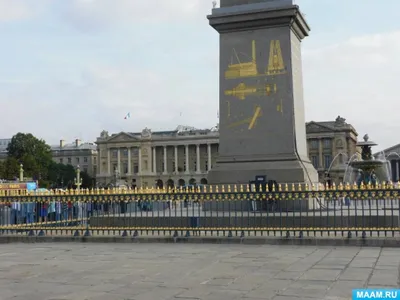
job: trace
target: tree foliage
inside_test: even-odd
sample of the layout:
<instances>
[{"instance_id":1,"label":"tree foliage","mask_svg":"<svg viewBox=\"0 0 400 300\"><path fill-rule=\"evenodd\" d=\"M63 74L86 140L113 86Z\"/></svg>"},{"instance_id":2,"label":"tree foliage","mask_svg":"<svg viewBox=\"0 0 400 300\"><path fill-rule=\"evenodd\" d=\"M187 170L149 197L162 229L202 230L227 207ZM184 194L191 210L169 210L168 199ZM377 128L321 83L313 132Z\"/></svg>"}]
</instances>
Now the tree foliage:
<instances>
[{"instance_id":1,"label":"tree foliage","mask_svg":"<svg viewBox=\"0 0 400 300\"><path fill-rule=\"evenodd\" d=\"M24 177L31 177L34 179L47 179L48 170L52 162L52 157L51 150L50 146L46 144L44 140L36 138L36 137L29 133L28 134L22 133L18 133L13 136L10 143L7 148L8 154L8 158L16 160L18 164L23 164L24 168Z\"/></svg>"},{"instance_id":2,"label":"tree foliage","mask_svg":"<svg viewBox=\"0 0 400 300\"><path fill-rule=\"evenodd\" d=\"M1 164L0 169L1 173L0 174L0 178L8 180L14 180L19 177L20 164L18 162L15 158L9 157L2 163Z\"/></svg>"}]
</instances>

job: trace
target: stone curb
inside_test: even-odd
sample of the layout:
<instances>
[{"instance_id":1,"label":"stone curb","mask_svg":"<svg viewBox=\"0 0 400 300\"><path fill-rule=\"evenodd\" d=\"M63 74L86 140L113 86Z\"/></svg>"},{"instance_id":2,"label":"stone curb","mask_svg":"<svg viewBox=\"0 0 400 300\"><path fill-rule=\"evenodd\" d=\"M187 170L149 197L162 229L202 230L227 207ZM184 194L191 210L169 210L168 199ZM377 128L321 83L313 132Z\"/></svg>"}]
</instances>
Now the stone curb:
<instances>
[{"instance_id":1,"label":"stone curb","mask_svg":"<svg viewBox=\"0 0 400 300\"><path fill-rule=\"evenodd\" d=\"M239 238L239 237L177 237L136 237L104 236L77 237L67 236L46 236L42 237L18 236L0 236L0 244L13 243L38 243L61 242L104 243L177 243L210 244L233 244L256 245L293 245L316 246L354 246L377 247L400 247L400 238L353 238L351 239L330 237L332 238L288 238L254 237Z\"/></svg>"}]
</instances>

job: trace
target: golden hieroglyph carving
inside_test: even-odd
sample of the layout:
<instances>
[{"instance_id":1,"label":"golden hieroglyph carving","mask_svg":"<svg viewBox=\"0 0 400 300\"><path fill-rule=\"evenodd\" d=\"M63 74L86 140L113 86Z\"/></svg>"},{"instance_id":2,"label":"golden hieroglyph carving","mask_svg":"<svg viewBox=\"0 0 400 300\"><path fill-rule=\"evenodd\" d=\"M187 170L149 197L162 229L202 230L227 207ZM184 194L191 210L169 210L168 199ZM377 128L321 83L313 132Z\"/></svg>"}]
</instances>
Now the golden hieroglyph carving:
<instances>
[{"instance_id":1,"label":"golden hieroglyph carving","mask_svg":"<svg viewBox=\"0 0 400 300\"><path fill-rule=\"evenodd\" d=\"M240 126L246 124L248 124L248 130L251 130L256 127L257 121L262 115L262 111L260 106L256 106L254 112L252 116L242 120L235 122L232 123L227 126L228 128L232 128Z\"/></svg>"},{"instance_id":2,"label":"golden hieroglyph carving","mask_svg":"<svg viewBox=\"0 0 400 300\"><path fill-rule=\"evenodd\" d=\"M286 73L286 70L285 65L283 60L281 48L279 40L271 40L270 44L270 48L268 65L266 73L268 75L277 75Z\"/></svg>"},{"instance_id":3,"label":"golden hieroglyph carving","mask_svg":"<svg viewBox=\"0 0 400 300\"><path fill-rule=\"evenodd\" d=\"M226 90L224 93L228 96L232 96L237 98L241 100L245 100L247 96L269 96L273 93L277 93L277 85L275 84L260 84L252 86L248 86L244 83L240 83L234 88L230 90Z\"/></svg>"},{"instance_id":4,"label":"golden hieroglyph carving","mask_svg":"<svg viewBox=\"0 0 400 300\"><path fill-rule=\"evenodd\" d=\"M251 61L242 63L240 60L238 55L235 49L232 49L233 54L236 56L237 63L233 65L233 55L231 61L231 62L228 66L227 70L225 72L225 79L231 79L247 77L251 77L258 76L256 57L256 47L255 40L253 40L252 43L252 50Z\"/></svg>"}]
</instances>

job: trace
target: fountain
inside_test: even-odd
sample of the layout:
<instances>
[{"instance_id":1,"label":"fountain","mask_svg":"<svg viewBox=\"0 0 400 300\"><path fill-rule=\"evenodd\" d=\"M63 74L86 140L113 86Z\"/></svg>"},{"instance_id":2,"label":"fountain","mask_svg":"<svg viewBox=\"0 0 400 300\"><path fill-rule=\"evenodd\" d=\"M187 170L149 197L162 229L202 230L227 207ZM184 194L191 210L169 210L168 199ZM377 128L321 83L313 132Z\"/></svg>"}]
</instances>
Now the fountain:
<instances>
[{"instance_id":1,"label":"fountain","mask_svg":"<svg viewBox=\"0 0 400 300\"><path fill-rule=\"evenodd\" d=\"M356 146L360 146L362 151L361 156L361 160L354 160L349 162L349 166L356 171L356 176L352 179L359 185L363 184L365 185L370 184L375 185L381 182L390 180L390 170L388 167L388 162L385 158L381 156L375 159L372 155L371 147L378 145L374 142L369 140L368 134L363 136L363 141L357 143Z\"/></svg>"}]
</instances>

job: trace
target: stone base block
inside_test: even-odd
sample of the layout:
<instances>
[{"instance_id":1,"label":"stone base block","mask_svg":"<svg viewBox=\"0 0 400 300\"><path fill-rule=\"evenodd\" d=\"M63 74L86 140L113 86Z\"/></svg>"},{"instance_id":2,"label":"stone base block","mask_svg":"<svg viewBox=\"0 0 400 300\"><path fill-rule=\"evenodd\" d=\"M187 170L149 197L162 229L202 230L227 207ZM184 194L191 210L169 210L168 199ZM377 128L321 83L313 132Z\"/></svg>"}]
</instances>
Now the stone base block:
<instances>
[{"instance_id":1,"label":"stone base block","mask_svg":"<svg viewBox=\"0 0 400 300\"><path fill-rule=\"evenodd\" d=\"M297 160L280 160L275 161L263 161L241 162L237 161L227 162L218 162L214 168L208 173L208 184L246 184L255 179L256 176L267 176L267 180L274 180L279 183L308 183L310 184L318 182L318 174L317 172L310 162Z\"/></svg>"}]
</instances>

